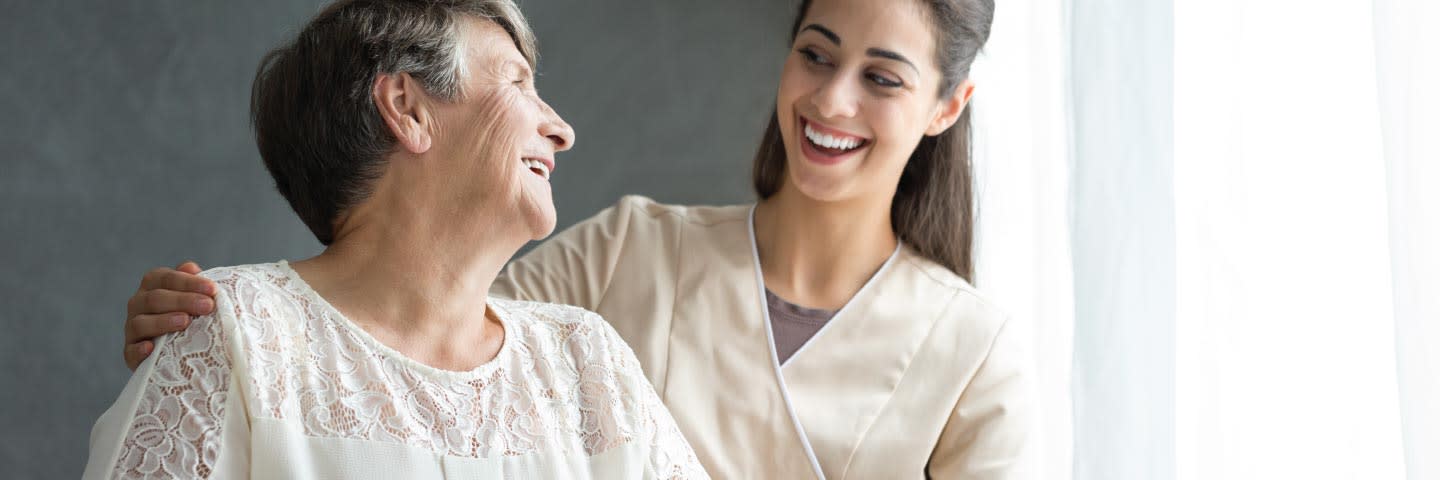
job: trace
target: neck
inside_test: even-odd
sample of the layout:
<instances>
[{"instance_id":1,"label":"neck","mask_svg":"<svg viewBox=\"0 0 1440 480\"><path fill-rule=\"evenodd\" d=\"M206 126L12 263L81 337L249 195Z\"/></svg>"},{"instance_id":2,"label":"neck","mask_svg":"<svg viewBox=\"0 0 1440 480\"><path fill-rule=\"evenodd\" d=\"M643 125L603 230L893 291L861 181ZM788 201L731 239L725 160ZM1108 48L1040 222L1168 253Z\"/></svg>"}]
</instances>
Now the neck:
<instances>
[{"instance_id":1,"label":"neck","mask_svg":"<svg viewBox=\"0 0 1440 480\"><path fill-rule=\"evenodd\" d=\"M503 265L526 240L498 219L474 219L483 208L446 218L415 213L444 211L413 202L384 197L378 192L342 221L334 242L319 255L292 265L320 295L355 323L387 345L416 360L442 369L467 370L492 359L503 339L503 327L487 307L487 293Z\"/></svg>"},{"instance_id":2,"label":"neck","mask_svg":"<svg viewBox=\"0 0 1440 480\"><path fill-rule=\"evenodd\" d=\"M843 307L865 284L893 253L898 241L891 227L889 197L882 202L863 199L840 202L817 201L787 186L758 205L755 214L756 241L762 270L767 288L786 300L806 307L833 310Z\"/></svg>"}]
</instances>

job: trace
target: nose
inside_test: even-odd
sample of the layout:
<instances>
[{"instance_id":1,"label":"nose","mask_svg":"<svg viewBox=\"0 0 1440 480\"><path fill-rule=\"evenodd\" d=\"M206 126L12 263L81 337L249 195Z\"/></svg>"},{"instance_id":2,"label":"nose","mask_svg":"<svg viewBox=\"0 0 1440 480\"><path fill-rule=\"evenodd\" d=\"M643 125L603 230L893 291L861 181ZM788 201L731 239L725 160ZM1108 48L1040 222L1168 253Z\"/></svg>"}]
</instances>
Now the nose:
<instances>
[{"instance_id":1,"label":"nose","mask_svg":"<svg viewBox=\"0 0 1440 480\"><path fill-rule=\"evenodd\" d=\"M858 98L852 93L851 82L847 81L847 76L836 73L825 81L811 96L811 102L823 118L846 118L853 117L857 114L858 106Z\"/></svg>"},{"instance_id":2,"label":"nose","mask_svg":"<svg viewBox=\"0 0 1440 480\"><path fill-rule=\"evenodd\" d=\"M547 104L540 101L544 116L539 128L539 133L547 138L554 144L556 152L569 150L575 142L575 133L571 126L567 123Z\"/></svg>"}]
</instances>

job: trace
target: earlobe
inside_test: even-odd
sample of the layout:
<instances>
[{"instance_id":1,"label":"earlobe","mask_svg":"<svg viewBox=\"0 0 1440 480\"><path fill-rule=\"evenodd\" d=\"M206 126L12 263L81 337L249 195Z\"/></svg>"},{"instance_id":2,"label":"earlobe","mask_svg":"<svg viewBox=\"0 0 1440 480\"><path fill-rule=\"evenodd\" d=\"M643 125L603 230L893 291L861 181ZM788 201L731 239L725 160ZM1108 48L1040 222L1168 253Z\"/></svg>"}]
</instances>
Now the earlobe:
<instances>
[{"instance_id":1,"label":"earlobe","mask_svg":"<svg viewBox=\"0 0 1440 480\"><path fill-rule=\"evenodd\" d=\"M975 86L974 82L967 78L957 86L951 95L941 100L934 118L924 134L928 136L936 136L943 133L955 124L967 106L973 94Z\"/></svg>"},{"instance_id":2,"label":"earlobe","mask_svg":"<svg viewBox=\"0 0 1440 480\"><path fill-rule=\"evenodd\" d=\"M407 145L407 149L412 153L419 154L428 151L431 145L432 136L428 130L423 128L415 128L411 141Z\"/></svg>"},{"instance_id":3,"label":"earlobe","mask_svg":"<svg viewBox=\"0 0 1440 480\"><path fill-rule=\"evenodd\" d=\"M414 154L427 152L431 145L430 127L432 122L415 79L405 73L377 75L372 88L372 99L379 114L401 148Z\"/></svg>"}]
</instances>

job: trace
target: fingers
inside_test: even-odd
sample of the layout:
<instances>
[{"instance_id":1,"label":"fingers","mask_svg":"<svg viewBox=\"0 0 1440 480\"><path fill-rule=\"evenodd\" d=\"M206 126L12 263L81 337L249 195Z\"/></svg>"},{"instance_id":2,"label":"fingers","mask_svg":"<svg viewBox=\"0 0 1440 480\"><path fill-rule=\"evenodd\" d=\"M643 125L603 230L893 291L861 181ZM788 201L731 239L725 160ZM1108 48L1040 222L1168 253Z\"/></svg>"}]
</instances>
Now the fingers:
<instances>
[{"instance_id":1,"label":"fingers","mask_svg":"<svg viewBox=\"0 0 1440 480\"><path fill-rule=\"evenodd\" d=\"M190 315L183 313L166 313L164 314L138 315L127 320L125 327L125 340L128 345L143 341L151 340L161 335L182 330L190 324Z\"/></svg>"},{"instance_id":2,"label":"fingers","mask_svg":"<svg viewBox=\"0 0 1440 480\"><path fill-rule=\"evenodd\" d=\"M179 273L174 270L161 267L163 268L155 268L148 271L143 275L138 290L140 291L153 290L161 287L165 276L172 273Z\"/></svg>"},{"instance_id":3,"label":"fingers","mask_svg":"<svg viewBox=\"0 0 1440 480\"><path fill-rule=\"evenodd\" d=\"M180 292L191 292L211 296L215 295L215 284L208 279L198 276L199 267L187 262L181 265L178 270L172 270L159 276L157 289L170 290ZM195 273L186 272L187 267Z\"/></svg>"},{"instance_id":4,"label":"fingers","mask_svg":"<svg viewBox=\"0 0 1440 480\"><path fill-rule=\"evenodd\" d=\"M190 324L190 315L204 315L212 312L215 304L211 297L218 292L214 283L197 275L202 271L196 262L186 261L174 269L158 268L149 271L142 278L139 289L127 304L128 317L124 325L125 345L123 352L127 367L133 371L154 349L154 338L164 334L182 330Z\"/></svg>"},{"instance_id":5,"label":"fingers","mask_svg":"<svg viewBox=\"0 0 1440 480\"><path fill-rule=\"evenodd\" d=\"M214 284L207 279L198 276L199 266L191 262L186 262L175 269L157 268L148 271L142 278L139 291L153 290L160 289L199 293L209 295L214 295Z\"/></svg>"},{"instance_id":6,"label":"fingers","mask_svg":"<svg viewBox=\"0 0 1440 480\"><path fill-rule=\"evenodd\" d=\"M132 371L138 368L139 364L153 352L154 344L150 341L141 341L143 342L132 343L127 345L124 350L124 357L128 368Z\"/></svg>"},{"instance_id":7,"label":"fingers","mask_svg":"<svg viewBox=\"0 0 1440 480\"><path fill-rule=\"evenodd\" d=\"M127 310L130 316L175 313L187 313L191 315L203 315L212 313L214 306L214 300L207 295L188 292L158 289L140 291L130 298Z\"/></svg>"}]
</instances>

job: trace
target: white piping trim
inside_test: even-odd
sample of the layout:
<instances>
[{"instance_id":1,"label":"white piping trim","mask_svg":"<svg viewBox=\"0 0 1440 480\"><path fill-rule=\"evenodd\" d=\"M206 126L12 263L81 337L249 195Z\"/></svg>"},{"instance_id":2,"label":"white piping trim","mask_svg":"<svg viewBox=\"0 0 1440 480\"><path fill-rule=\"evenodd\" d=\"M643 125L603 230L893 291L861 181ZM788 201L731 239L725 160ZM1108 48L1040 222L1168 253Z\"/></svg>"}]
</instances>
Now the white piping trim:
<instances>
[{"instance_id":1,"label":"white piping trim","mask_svg":"<svg viewBox=\"0 0 1440 480\"><path fill-rule=\"evenodd\" d=\"M759 290L760 308L764 322L764 328L771 355L771 361L776 377L780 384L782 396L787 412L791 418L794 427L801 439L803 448L810 462L815 473L820 480L824 480L825 476L796 412L793 404L790 398L776 350L770 316L765 294L766 289L759 259L754 222L754 214L757 204L750 209L748 227L755 273Z\"/></svg>"},{"instance_id":2,"label":"white piping trim","mask_svg":"<svg viewBox=\"0 0 1440 480\"><path fill-rule=\"evenodd\" d=\"M787 364L810 346L816 338L820 337L834 322L838 318L854 304L856 299L866 292L897 259L903 244L897 238L897 247L882 265L867 281L846 303L842 308L836 311L825 324L808 339L782 363L782 367Z\"/></svg>"}]
</instances>

